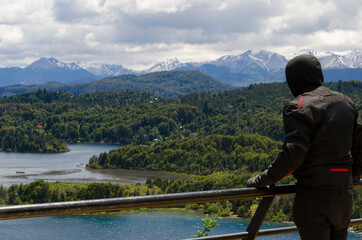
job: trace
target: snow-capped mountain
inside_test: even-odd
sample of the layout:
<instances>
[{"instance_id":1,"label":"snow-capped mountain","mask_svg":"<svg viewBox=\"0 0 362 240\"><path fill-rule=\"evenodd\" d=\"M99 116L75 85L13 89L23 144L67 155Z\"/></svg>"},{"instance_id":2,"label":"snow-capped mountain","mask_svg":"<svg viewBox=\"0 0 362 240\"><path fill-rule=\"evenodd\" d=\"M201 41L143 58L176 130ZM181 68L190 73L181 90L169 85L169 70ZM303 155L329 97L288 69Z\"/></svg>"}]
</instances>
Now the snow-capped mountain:
<instances>
[{"instance_id":1,"label":"snow-capped mountain","mask_svg":"<svg viewBox=\"0 0 362 240\"><path fill-rule=\"evenodd\" d=\"M349 54L343 55L341 56L341 60L345 66L346 66L349 68L362 68L362 51L361 51L353 50L355 51L351 51Z\"/></svg>"},{"instance_id":2,"label":"snow-capped mountain","mask_svg":"<svg viewBox=\"0 0 362 240\"><path fill-rule=\"evenodd\" d=\"M83 69L97 76L103 77L112 76L118 76L124 74L131 74L135 72L133 71L125 68L121 65L109 64L93 63L79 62L74 63L76 64Z\"/></svg>"},{"instance_id":3,"label":"snow-capped mountain","mask_svg":"<svg viewBox=\"0 0 362 240\"><path fill-rule=\"evenodd\" d=\"M0 68L0 86L6 86L18 84L41 84L52 81L56 81L62 83L72 83L79 82L90 81L100 78L87 71L77 64L73 62L74 63L66 63L62 62L57 59L53 58L40 58L24 68Z\"/></svg>"},{"instance_id":4,"label":"snow-capped mountain","mask_svg":"<svg viewBox=\"0 0 362 240\"><path fill-rule=\"evenodd\" d=\"M318 58L324 57L328 56L332 54L331 52L326 52L318 51L310 49L303 49L299 50L290 54L290 55L285 56L288 61L296 56L304 54L312 55Z\"/></svg>"},{"instance_id":5,"label":"snow-capped mountain","mask_svg":"<svg viewBox=\"0 0 362 240\"><path fill-rule=\"evenodd\" d=\"M253 68L255 69L259 67L267 72L274 72L284 68L287 61L284 57L278 54L263 50L255 52L249 50L240 55L230 56L225 56L209 63L219 66L227 67L233 72L249 72L248 68Z\"/></svg>"},{"instance_id":6,"label":"snow-capped mountain","mask_svg":"<svg viewBox=\"0 0 362 240\"><path fill-rule=\"evenodd\" d=\"M358 68L362 68L362 52L356 50L345 53L340 53L324 52L316 51L308 49L303 49L287 57L290 59L295 56L302 54L308 54L312 55L316 57L320 60L323 69L335 69Z\"/></svg>"},{"instance_id":7,"label":"snow-capped mountain","mask_svg":"<svg viewBox=\"0 0 362 240\"><path fill-rule=\"evenodd\" d=\"M215 60L204 62L185 63L180 61L176 58L172 59L167 59L143 71L135 71L125 68L121 65L110 64L78 62L66 63L54 58L41 58L35 61L25 68L16 67L10 68L0 68L0 86L6 86L18 84L42 84L51 81L56 81L62 83L73 83L90 81L110 76L117 76L125 74L140 74L163 71L180 70L184 71L191 70L197 70L209 75L221 82L237 86L243 86L255 83L266 82L285 81L284 70L288 60L295 56L302 54L310 54L315 56L320 60L325 76L325 81L352 80L362 80L362 52L357 50L345 52L324 52L307 49L303 49L288 56L283 56L277 53L264 50L258 51L249 50L239 55L231 55L223 56Z\"/></svg>"},{"instance_id":8,"label":"snow-capped mountain","mask_svg":"<svg viewBox=\"0 0 362 240\"><path fill-rule=\"evenodd\" d=\"M74 63L66 63L62 62L55 58L51 57L52 58L40 58L40 59L35 61L26 67L26 69L31 70L43 70L60 69L58 68L69 70L81 70L82 68L77 64L73 62Z\"/></svg>"},{"instance_id":9,"label":"snow-capped mountain","mask_svg":"<svg viewBox=\"0 0 362 240\"><path fill-rule=\"evenodd\" d=\"M76 70L84 70L90 73L101 77L122 75L123 74L134 73L134 71L125 68L121 65L110 64L94 63L78 62L66 63L59 60L55 58L51 57L52 58L41 58L35 61L26 67L26 69L31 70L53 70L58 69L75 71Z\"/></svg>"},{"instance_id":10,"label":"snow-capped mountain","mask_svg":"<svg viewBox=\"0 0 362 240\"><path fill-rule=\"evenodd\" d=\"M145 72L149 73L151 72L168 71L185 66L185 63L180 62L177 58L173 58L175 59L167 59L157 64L156 64L150 68L144 71Z\"/></svg>"},{"instance_id":11,"label":"snow-capped mountain","mask_svg":"<svg viewBox=\"0 0 362 240\"><path fill-rule=\"evenodd\" d=\"M277 53L264 50L256 51L249 50L239 55L229 55L223 56L215 60L201 63L186 63L180 62L177 58L165 60L142 72L146 72L168 71L187 67L187 69L194 68L192 69L197 69L206 64L210 67L210 65L221 67L225 67L229 69L231 73L249 73L257 71L264 71L270 73L278 72L284 69L288 60L298 55L305 54L315 55L321 62L323 69L335 69L358 68L362 68L362 52L357 50L342 54L341 53L325 52L307 49L303 49L287 56L283 56Z\"/></svg>"},{"instance_id":12,"label":"snow-capped mountain","mask_svg":"<svg viewBox=\"0 0 362 240\"><path fill-rule=\"evenodd\" d=\"M303 49L286 57L276 53L264 50L258 51L249 50L239 55L229 55L221 57L215 60L202 63L183 63L177 60L172 61L168 60L164 61L145 71L146 72L177 70L197 70L207 74L224 83L239 86L244 86L252 83L285 81L285 77L284 70L288 60L300 54L308 54L316 56L320 61L325 74L325 81L351 80L354 79L361 80L362 64L362 51L353 51L342 53L324 52L307 49Z\"/></svg>"},{"instance_id":13,"label":"snow-capped mountain","mask_svg":"<svg viewBox=\"0 0 362 240\"><path fill-rule=\"evenodd\" d=\"M285 66L286 62L287 61L285 57L277 53L270 52L268 51L263 50L256 52L252 52L251 57L257 60L262 61L264 66L269 70L267 71L273 72L278 71L284 68L283 66Z\"/></svg>"},{"instance_id":14,"label":"snow-capped mountain","mask_svg":"<svg viewBox=\"0 0 362 240\"><path fill-rule=\"evenodd\" d=\"M362 68L362 51L353 50L343 54L339 53L317 51L309 49L303 49L287 56L283 56L277 53L264 50L256 51L249 50L239 55L229 55L223 56L215 60L202 63L186 63L180 62L177 58L173 59L168 59L163 61L144 71L144 72L167 71L176 69L192 65L190 66L198 67L204 64L209 64L226 67L232 72L237 73L245 71L249 68L257 68L257 66L268 72L275 72L284 69L288 60L298 55L305 54L316 56L321 62L323 69L334 69L357 68Z\"/></svg>"}]
</instances>

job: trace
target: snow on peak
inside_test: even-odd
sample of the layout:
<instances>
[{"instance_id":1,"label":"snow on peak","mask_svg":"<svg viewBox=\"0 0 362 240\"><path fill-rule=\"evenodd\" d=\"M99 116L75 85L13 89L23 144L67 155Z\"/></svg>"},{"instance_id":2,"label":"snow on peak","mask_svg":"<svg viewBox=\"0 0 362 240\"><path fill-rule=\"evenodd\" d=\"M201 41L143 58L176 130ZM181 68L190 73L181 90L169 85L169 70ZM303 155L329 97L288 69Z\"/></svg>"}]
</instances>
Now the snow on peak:
<instances>
[{"instance_id":1,"label":"snow on peak","mask_svg":"<svg viewBox=\"0 0 362 240\"><path fill-rule=\"evenodd\" d=\"M58 65L60 61L54 58L44 58L44 57L35 61L28 66L27 67L28 69L37 70L47 69L51 69L59 67Z\"/></svg>"},{"instance_id":2,"label":"snow on peak","mask_svg":"<svg viewBox=\"0 0 362 240\"><path fill-rule=\"evenodd\" d=\"M281 55L268 51L264 50L256 51L249 50L239 55L233 55L235 56L230 55L222 57L211 63L220 66L224 66L229 67L232 71L237 72L249 66L253 65L254 67L257 66L262 69L268 72L272 72L277 71L285 67L287 60Z\"/></svg>"},{"instance_id":3,"label":"snow on peak","mask_svg":"<svg viewBox=\"0 0 362 240\"><path fill-rule=\"evenodd\" d=\"M75 63L66 63L62 62L57 59L52 57L48 58L44 58L44 57L35 61L25 68L35 70L48 70L55 69L59 68L69 70L78 70L82 68Z\"/></svg>"},{"instance_id":4,"label":"snow on peak","mask_svg":"<svg viewBox=\"0 0 362 240\"><path fill-rule=\"evenodd\" d=\"M157 64L156 64L147 70L147 72L152 72L165 71L169 71L174 69L180 67L184 66L185 64L181 62L176 58L172 58L174 59L168 59L164 60L161 62Z\"/></svg>"},{"instance_id":5,"label":"snow on peak","mask_svg":"<svg viewBox=\"0 0 362 240\"><path fill-rule=\"evenodd\" d=\"M286 65L288 60L296 56L303 54L309 54L318 58L322 65L323 69L334 69L357 68L362 68L362 51L358 50L343 51L337 52L321 51L317 51L310 49L302 49L287 56L283 56L277 53L264 50L255 51L251 50L248 50L238 55L226 55L211 61L196 63L185 63L181 62L176 58L168 58L143 71L134 71L125 68L121 65L110 64L92 63L78 62L66 63L52 57L48 58L41 58L35 61L25 68L38 71L43 70L62 70L69 71L82 70L87 71L99 77L114 76L125 74L145 73L149 72L168 71L187 66L200 66L207 63L212 65L225 67L234 73L248 73L249 71L270 72L268 73L275 72L282 70Z\"/></svg>"},{"instance_id":6,"label":"snow on peak","mask_svg":"<svg viewBox=\"0 0 362 240\"><path fill-rule=\"evenodd\" d=\"M289 60L299 55L306 54L314 56L318 58L334 55L331 52L317 51L309 49L302 49L300 50L295 52L290 55L289 55L285 57Z\"/></svg>"},{"instance_id":7,"label":"snow on peak","mask_svg":"<svg viewBox=\"0 0 362 240\"><path fill-rule=\"evenodd\" d=\"M342 55L340 58L343 63L349 68L362 68L362 51L354 50L352 51L351 51L347 54Z\"/></svg>"},{"instance_id":8,"label":"snow on peak","mask_svg":"<svg viewBox=\"0 0 362 240\"><path fill-rule=\"evenodd\" d=\"M335 69L356 68L361 68L362 66L362 52L357 50L351 51L337 52L333 52L327 51L329 52L318 51L307 49L302 49L288 56L287 59L290 59L296 56L303 54L307 54L312 55L318 58L322 65L322 68L327 69Z\"/></svg>"},{"instance_id":9,"label":"snow on peak","mask_svg":"<svg viewBox=\"0 0 362 240\"><path fill-rule=\"evenodd\" d=\"M77 62L78 65L83 69L95 75L100 76L119 76L119 75L132 73L132 71L125 68L121 65L112 64L92 63L81 62Z\"/></svg>"},{"instance_id":10,"label":"snow on peak","mask_svg":"<svg viewBox=\"0 0 362 240\"><path fill-rule=\"evenodd\" d=\"M120 65L108 64L92 63L78 62L66 63L62 62L55 58L51 57L52 58L41 58L33 62L33 63L26 67L27 69L36 70L51 70L60 69L69 71L84 70L89 72L95 75L103 77L108 76L116 76L124 74L132 73L132 71L127 69Z\"/></svg>"}]
</instances>

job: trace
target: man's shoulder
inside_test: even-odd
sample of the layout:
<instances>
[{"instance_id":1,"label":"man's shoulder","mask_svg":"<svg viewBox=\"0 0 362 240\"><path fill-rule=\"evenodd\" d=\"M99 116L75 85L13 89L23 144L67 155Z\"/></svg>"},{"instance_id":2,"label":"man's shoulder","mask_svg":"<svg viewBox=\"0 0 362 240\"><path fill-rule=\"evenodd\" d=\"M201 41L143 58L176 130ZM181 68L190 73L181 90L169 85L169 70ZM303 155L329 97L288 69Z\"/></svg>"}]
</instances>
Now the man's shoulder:
<instances>
[{"instance_id":1,"label":"man's shoulder","mask_svg":"<svg viewBox=\"0 0 362 240\"><path fill-rule=\"evenodd\" d=\"M319 95L324 97L333 96L337 96L341 98L346 98L350 100L350 98L343 94L339 92L332 90L327 87L323 86L321 86L312 91L304 93L303 95Z\"/></svg>"},{"instance_id":2,"label":"man's shoulder","mask_svg":"<svg viewBox=\"0 0 362 240\"><path fill-rule=\"evenodd\" d=\"M354 104L352 100L347 96L339 92L335 91L332 90L326 87L321 87L325 93L326 95L326 97L331 96L334 101L342 101L347 103L352 106L354 106Z\"/></svg>"},{"instance_id":3,"label":"man's shoulder","mask_svg":"<svg viewBox=\"0 0 362 240\"><path fill-rule=\"evenodd\" d=\"M307 92L306 92L300 95L294 99L290 102L290 106L297 106L298 109L303 110L309 109L311 108L316 109L323 108L323 106L331 104L335 102L343 102L347 104L353 109L355 109L355 106L352 100L347 96L339 92L335 91L332 90L324 86L321 86L311 91Z\"/></svg>"}]
</instances>

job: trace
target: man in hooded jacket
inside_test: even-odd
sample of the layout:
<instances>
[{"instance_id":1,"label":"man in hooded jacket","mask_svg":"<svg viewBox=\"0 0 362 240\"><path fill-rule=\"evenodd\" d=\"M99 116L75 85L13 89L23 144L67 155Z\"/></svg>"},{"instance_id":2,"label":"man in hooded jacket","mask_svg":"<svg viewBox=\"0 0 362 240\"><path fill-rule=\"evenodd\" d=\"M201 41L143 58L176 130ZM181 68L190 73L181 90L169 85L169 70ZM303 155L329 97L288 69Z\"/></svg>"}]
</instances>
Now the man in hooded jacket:
<instances>
[{"instance_id":1,"label":"man in hooded jacket","mask_svg":"<svg viewBox=\"0 0 362 240\"><path fill-rule=\"evenodd\" d=\"M324 80L320 62L313 55L300 55L289 61L286 67L286 77L288 85L292 93L296 98L283 108L283 117L285 133L285 140L281 151L274 162L261 174L248 180L247 187L263 187L271 185L292 173L297 180L295 197L293 209L293 219L299 231L301 239L316 239L320 240L329 239L346 239L352 208L352 199L353 181L359 181L362 170L362 126L357 123L358 113L353 103L348 97L321 86Z\"/></svg>"}]
</instances>

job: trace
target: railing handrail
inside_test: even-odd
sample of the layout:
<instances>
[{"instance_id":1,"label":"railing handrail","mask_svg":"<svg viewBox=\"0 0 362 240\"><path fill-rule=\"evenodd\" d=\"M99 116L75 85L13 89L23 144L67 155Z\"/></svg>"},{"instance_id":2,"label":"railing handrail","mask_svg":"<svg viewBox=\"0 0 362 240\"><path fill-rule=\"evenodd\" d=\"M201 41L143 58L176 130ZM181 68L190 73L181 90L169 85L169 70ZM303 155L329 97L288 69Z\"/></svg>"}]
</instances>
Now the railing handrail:
<instances>
[{"instance_id":1,"label":"railing handrail","mask_svg":"<svg viewBox=\"0 0 362 240\"><path fill-rule=\"evenodd\" d=\"M255 198L262 198L257 210L250 223L246 232L206 237L201 239L219 239L254 239L258 236L295 232L297 231L296 227L292 227L262 230L258 231L275 196L295 194L296 189L294 185L279 185L272 188L265 188L261 189L253 188L241 188L193 192L166 194L131 197L114 198L76 201L50 203L30 204L26 205L6 206L0 207L0 220L23 218L41 217L48 216L76 214L94 212L100 212L116 210L123 210L137 208L141 208L160 207L176 205L183 205L193 203L214 202L218 201L237 200ZM357 190L362 189L362 181L360 181L353 186ZM362 219L353 219L350 224L362 224Z\"/></svg>"},{"instance_id":2,"label":"railing handrail","mask_svg":"<svg viewBox=\"0 0 362 240\"><path fill-rule=\"evenodd\" d=\"M295 185L280 185L271 189L267 188L263 189L249 188L239 188L220 190L216 190L192 192L151 195L143 196L114 198L87 200L62 202L8 206L0 207L0 220L20 218L37 217L57 215L63 215L84 213L91 212L98 212L139 208L162 207L167 206L220 201L245 199L260 198L278 195L286 195L295 193Z\"/></svg>"},{"instance_id":3,"label":"railing handrail","mask_svg":"<svg viewBox=\"0 0 362 240\"><path fill-rule=\"evenodd\" d=\"M253 188L240 188L220 190L202 191L194 192L178 193L128 197L101 199L48 203L31 204L25 205L6 206L0 207L0 220L35 217L75 214L93 212L99 212L117 210L122 210L138 208L144 208L159 207L190 204L195 203L214 202L219 201L236 200L256 198L261 198L280 195L288 195L295 194L295 185L278 185L273 188L265 188L261 189ZM362 189L362 181L360 181L354 185L354 189Z\"/></svg>"}]
</instances>

